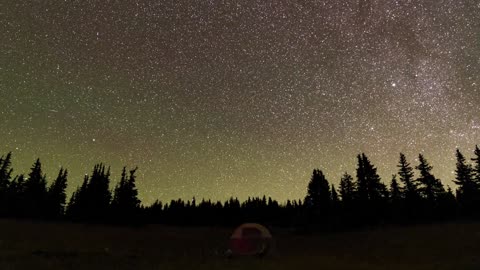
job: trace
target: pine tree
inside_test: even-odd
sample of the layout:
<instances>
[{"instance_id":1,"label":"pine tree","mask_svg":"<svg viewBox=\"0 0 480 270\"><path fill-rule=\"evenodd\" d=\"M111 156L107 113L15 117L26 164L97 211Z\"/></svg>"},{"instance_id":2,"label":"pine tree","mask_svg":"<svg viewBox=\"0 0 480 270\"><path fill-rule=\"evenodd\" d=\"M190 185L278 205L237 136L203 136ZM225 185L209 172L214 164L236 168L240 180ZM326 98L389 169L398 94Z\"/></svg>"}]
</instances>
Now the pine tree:
<instances>
[{"instance_id":1,"label":"pine tree","mask_svg":"<svg viewBox=\"0 0 480 270\"><path fill-rule=\"evenodd\" d=\"M47 197L46 176L42 172L41 163L39 159L37 159L30 172L27 179L25 180L24 189L25 210L27 216L36 218L41 217L45 217L47 206Z\"/></svg>"},{"instance_id":2,"label":"pine tree","mask_svg":"<svg viewBox=\"0 0 480 270\"><path fill-rule=\"evenodd\" d=\"M419 154L419 160L420 164L415 169L419 170L420 176L416 181L420 184L419 189L420 195L426 199L430 206L434 205L437 199L441 194L445 192L443 185L440 180L436 178L431 172L432 168L422 154Z\"/></svg>"},{"instance_id":3,"label":"pine tree","mask_svg":"<svg viewBox=\"0 0 480 270\"><path fill-rule=\"evenodd\" d=\"M318 169L314 169L311 179L308 185L307 194L305 200L305 204L307 208L311 210L314 215L325 214L330 210L331 202L331 197L330 186L324 175L322 171Z\"/></svg>"},{"instance_id":4,"label":"pine tree","mask_svg":"<svg viewBox=\"0 0 480 270\"><path fill-rule=\"evenodd\" d=\"M91 176L88 182L86 189L85 200L87 215L88 218L94 220L104 220L108 216L108 212L110 205L111 197L111 193L109 189L110 178L110 167L106 170L104 165L100 163L100 164L95 165Z\"/></svg>"},{"instance_id":5,"label":"pine tree","mask_svg":"<svg viewBox=\"0 0 480 270\"><path fill-rule=\"evenodd\" d=\"M89 179L89 175L85 175L81 186L76 189L73 193L67 206L66 212L66 216L71 219L76 220L82 220L87 219L88 208L87 188Z\"/></svg>"},{"instance_id":6,"label":"pine tree","mask_svg":"<svg viewBox=\"0 0 480 270\"><path fill-rule=\"evenodd\" d=\"M479 187L475 182L473 178L474 177L472 165L466 163L466 159L458 148L456 151L456 158L457 160L455 173L457 178L453 182L459 186L457 193L457 198L464 212L471 214L474 210L475 206L478 202Z\"/></svg>"},{"instance_id":7,"label":"pine tree","mask_svg":"<svg viewBox=\"0 0 480 270\"><path fill-rule=\"evenodd\" d=\"M365 154L359 155L359 162L357 170L357 175L361 175L358 178L359 192L362 191L361 199L366 200L370 202L380 202L388 197L388 191L385 185L381 181L380 177L377 172L377 169L373 165Z\"/></svg>"},{"instance_id":8,"label":"pine tree","mask_svg":"<svg viewBox=\"0 0 480 270\"><path fill-rule=\"evenodd\" d=\"M0 196L2 196L7 189L11 179L11 175L13 171L11 167L11 162L12 154L10 151L6 156L5 158L1 157L0 160Z\"/></svg>"},{"instance_id":9,"label":"pine tree","mask_svg":"<svg viewBox=\"0 0 480 270\"><path fill-rule=\"evenodd\" d=\"M345 172L340 181L340 191L339 189L341 200L342 198L342 203L346 205L350 204L354 201L356 189L355 188L355 184L351 175L346 172Z\"/></svg>"},{"instance_id":10,"label":"pine tree","mask_svg":"<svg viewBox=\"0 0 480 270\"><path fill-rule=\"evenodd\" d=\"M357 155L357 167L356 171L357 181L357 198L360 204L365 204L369 201L368 190L368 185L365 173L364 162L362 155L358 154L360 155Z\"/></svg>"},{"instance_id":11,"label":"pine tree","mask_svg":"<svg viewBox=\"0 0 480 270\"><path fill-rule=\"evenodd\" d=\"M49 216L53 218L59 218L63 216L65 211L66 195L65 191L67 186L67 181L68 171L61 168L57 177L51 185L48 190L48 208Z\"/></svg>"},{"instance_id":12,"label":"pine tree","mask_svg":"<svg viewBox=\"0 0 480 270\"><path fill-rule=\"evenodd\" d=\"M6 156L5 158L1 157L0 158L0 215L3 216L8 215L9 209L9 205L8 190L10 183L11 179L11 175L13 170L11 167L11 157L12 155L10 151Z\"/></svg>"},{"instance_id":13,"label":"pine tree","mask_svg":"<svg viewBox=\"0 0 480 270\"><path fill-rule=\"evenodd\" d=\"M134 218L138 213L140 205L140 201L138 198L138 194L137 190L135 186L135 180L136 178L135 173L137 168L131 170L128 179L126 173L126 167L124 167L121 175L121 179L114 190L114 194L112 202L112 208L115 214L119 219L121 213L122 219L126 220Z\"/></svg>"},{"instance_id":14,"label":"pine tree","mask_svg":"<svg viewBox=\"0 0 480 270\"><path fill-rule=\"evenodd\" d=\"M396 179L396 175L392 175L392 178L390 186L390 198L392 203L397 204L401 202L403 198L403 193L402 189L399 185Z\"/></svg>"},{"instance_id":15,"label":"pine tree","mask_svg":"<svg viewBox=\"0 0 480 270\"><path fill-rule=\"evenodd\" d=\"M478 146L477 144L475 147L474 153L475 157L471 160L474 161L474 166L473 170L474 174L474 178L473 178L477 186L480 186L480 150Z\"/></svg>"},{"instance_id":16,"label":"pine tree","mask_svg":"<svg viewBox=\"0 0 480 270\"><path fill-rule=\"evenodd\" d=\"M400 152L400 157L399 164L396 166L399 168L399 172L400 180L404 187L404 197L408 206L415 207L416 203L418 202L419 194L417 187L417 183L414 182L414 176L413 169L409 163L408 163L404 154Z\"/></svg>"}]
</instances>

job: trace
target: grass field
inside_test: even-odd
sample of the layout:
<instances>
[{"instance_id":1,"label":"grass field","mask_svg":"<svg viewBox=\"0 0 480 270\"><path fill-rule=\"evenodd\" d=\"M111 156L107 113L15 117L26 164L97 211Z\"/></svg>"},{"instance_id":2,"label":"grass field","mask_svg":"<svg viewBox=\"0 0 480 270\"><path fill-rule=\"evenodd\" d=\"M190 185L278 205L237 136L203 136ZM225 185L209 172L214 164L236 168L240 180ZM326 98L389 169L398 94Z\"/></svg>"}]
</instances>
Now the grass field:
<instances>
[{"instance_id":1,"label":"grass field","mask_svg":"<svg viewBox=\"0 0 480 270\"><path fill-rule=\"evenodd\" d=\"M370 230L329 234L297 235L285 231L273 229L272 233L276 240L276 253L266 258L239 258L227 259L220 255L225 249L231 230L214 228L181 228L158 226L149 226L142 228L124 228L88 225L68 224L35 223L24 221L0 220L0 270L17 269L86 269L90 270L103 269L235 269L411 269L480 269L480 223L426 225L411 227Z\"/></svg>"}]
</instances>

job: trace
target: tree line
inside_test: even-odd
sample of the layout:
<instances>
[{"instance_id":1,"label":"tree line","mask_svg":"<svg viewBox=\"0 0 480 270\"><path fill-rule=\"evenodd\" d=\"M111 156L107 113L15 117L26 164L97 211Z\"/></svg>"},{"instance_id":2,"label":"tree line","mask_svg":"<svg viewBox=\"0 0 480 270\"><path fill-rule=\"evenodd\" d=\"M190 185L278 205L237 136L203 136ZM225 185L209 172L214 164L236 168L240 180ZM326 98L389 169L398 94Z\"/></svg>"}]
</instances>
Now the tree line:
<instances>
[{"instance_id":1,"label":"tree line","mask_svg":"<svg viewBox=\"0 0 480 270\"><path fill-rule=\"evenodd\" d=\"M56 178L48 185L46 176L43 172L41 161L37 159L26 176L22 174L13 177L12 152L0 157L0 217L25 218L82 222L92 222L128 224L138 224L155 223L190 226L205 225L233 225L244 222L259 222L271 225L311 229L338 229L379 224L405 224L451 220L461 218L480 218L480 149L475 145L474 156L469 162L459 149L456 150L455 191L445 186L432 172L433 168L422 153L418 157L418 164L411 165L404 154L400 153L397 166L398 170L391 178L388 184L384 183L378 174L376 168L364 152L358 155L355 175L344 172L337 188L327 180L322 170L314 169L303 200L291 200L281 203L269 197L250 197L242 202L233 197L223 202L203 199L199 202L195 198L186 201L179 199L164 203L158 200L147 206L141 204L136 186L136 168L129 170L124 166L119 180L113 189L110 189L110 168L101 163L95 165L90 175L85 175L82 183L73 193L68 201L66 192L68 173L67 169L61 168Z\"/></svg>"}]
</instances>

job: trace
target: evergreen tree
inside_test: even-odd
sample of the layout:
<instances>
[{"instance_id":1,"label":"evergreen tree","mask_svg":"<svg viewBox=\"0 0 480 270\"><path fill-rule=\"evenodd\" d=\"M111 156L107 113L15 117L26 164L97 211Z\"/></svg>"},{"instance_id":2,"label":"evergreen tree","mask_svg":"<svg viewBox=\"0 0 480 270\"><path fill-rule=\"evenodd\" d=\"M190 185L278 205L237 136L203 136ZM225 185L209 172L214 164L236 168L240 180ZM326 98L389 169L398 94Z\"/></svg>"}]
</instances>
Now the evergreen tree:
<instances>
[{"instance_id":1,"label":"evergreen tree","mask_svg":"<svg viewBox=\"0 0 480 270\"><path fill-rule=\"evenodd\" d=\"M352 176L345 172L340 181L340 191L339 189L341 199L343 204L350 204L354 201L356 189L355 191L355 184L353 180Z\"/></svg>"},{"instance_id":2,"label":"evergreen tree","mask_svg":"<svg viewBox=\"0 0 480 270\"><path fill-rule=\"evenodd\" d=\"M358 162L357 175L358 189L359 197L361 201L375 202L380 202L388 197L388 191L385 185L381 181L380 177L377 172L377 169L373 165L365 154L363 154L358 156Z\"/></svg>"},{"instance_id":3,"label":"evergreen tree","mask_svg":"<svg viewBox=\"0 0 480 270\"><path fill-rule=\"evenodd\" d=\"M434 205L437 199L441 194L445 192L445 190L440 180L436 178L431 172L432 168L422 154L419 154L419 160L420 164L415 169L419 170L420 176L417 180L418 183L420 183L419 190L421 196L426 199L430 206L431 207Z\"/></svg>"},{"instance_id":4,"label":"evergreen tree","mask_svg":"<svg viewBox=\"0 0 480 270\"><path fill-rule=\"evenodd\" d=\"M402 200L403 198L403 194L402 189L399 185L396 179L396 175L392 175L392 178L390 186L390 196L391 202L395 204L399 204Z\"/></svg>"},{"instance_id":5,"label":"evergreen tree","mask_svg":"<svg viewBox=\"0 0 480 270\"><path fill-rule=\"evenodd\" d=\"M457 178L453 182L459 186L457 193L457 198L463 211L470 215L474 210L475 206L478 202L479 187L475 182L473 178L473 169L471 165L466 163L466 159L458 148L456 151L456 158L457 160L455 173Z\"/></svg>"},{"instance_id":6,"label":"evergreen tree","mask_svg":"<svg viewBox=\"0 0 480 270\"><path fill-rule=\"evenodd\" d=\"M57 177L51 185L48 190L48 208L49 216L53 218L59 218L63 216L65 211L66 195L65 191L67 186L67 179L68 171L61 168Z\"/></svg>"},{"instance_id":7,"label":"evergreen tree","mask_svg":"<svg viewBox=\"0 0 480 270\"><path fill-rule=\"evenodd\" d=\"M70 219L77 220L86 219L88 211L87 206L88 199L87 188L89 179L89 175L85 175L81 186L76 189L73 193L67 206L66 214Z\"/></svg>"},{"instance_id":8,"label":"evergreen tree","mask_svg":"<svg viewBox=\"0 0 480 270\"><path fill-rule=\"evenodd\" d=\"M11 167L11 160L12 154L10 151L6 156L5 158L1 157L0 158L0 196L4 195L7 189L9 184L10 184L11 176L13 170Z\"/></svg>"},{"instance_id":9,"label":"evergreen tree","mask_svg":"<svg viewBox=\"0 0 480 270\"><path fill-rule=\"evenodd\" d=\"M403 199L404 194L403 189L399 184L396 178L396 177L395 173L392 177L390 185L390 213L389 218L397 222L400 221L404 218L403 215L403 207L404 197Z\"/></svg>"},{"instance_id":10,"label":"evergreen tree","mask_svg":"<svg viewBox=\"0 0 480 270\"><path fill-rule=\"evenodd\" d=\"M46 176L42 172L41 163L38 158L32 167L27 179L25 180L24 189L25 211L27 216L39 218L40 217L45 217L47 206L47 197Z\"/></svg>"},{"instance_id":11,"label":"evergreen tree","mask_svg":"<svg viewBox=\"0 0 480 270\"><path fill-rule=\"evenodd\" d=\"M105 165L101 164L95 165L91 176L86 187L85 197L81 200L85 200L87 215L89 219L98 220L104 220L108 216L108 212L110 205L111 197L111 193L109 189L110 178L110 167L105 171Z\"/></svg>"},{"instance_id":12,"label":"evergreen tree","mask_svg":"<svg viewBox=\"0 0 480 270\"><path fill-rule=\"evenodd\" d=\"M114 194L112 202L112 208L117 218L121 215L124 219L128 219L135 218L135 214L137 216L140 205L140 201L138 198L138 192L135 186L135 180L136 178L135 173L137 168L131 170L128 179L126 173L126 167L124 167L122 173L120 182L117 185L114 191Z\"/></svg>"},{"instance_id":13,"label":"evergreen tree","mask_svg":"<svg viewBox=\"0 0 480 270\"><path fill-rule=\"evenodd\" d=\"M417 187L417 183L414 182L414 176L413 169L409 163L408 163L404 154L400 152L400 157L399 164L396 166L399 168L399 172L400 180L404 187L404 197L408 206L415 207L418 202L419 194Z\"/></svg>"},{"instance_id":14,"label":"evergreen tree","mask_svg":"<svg viewBox=\"0 0 480 270\"><path fill-rule=\"evenodd\" d=\"M388 191L386 187L381 181L376 169L365 154L357 155L358 163L357 171L358 201L355 207L357 210L355 214L357 217L357 222L374 223L383 218L387 209Z\"/></svg>"},{"instance_id":15,"label":"evergreen tree","mask_svg":"<svg viewBox=\"0 0 480 270\"><path fill-rule=\"evenodd\" d=\"M307 194L305 200L305 204L307 208L311 210L314 215L318 215L329 211L331 204L331 197L330 186L324 175L322 171L318 169L314 169L311 179L308 185Z\"/></svg>"},{"instance_id":16,"label":"evergreen tree","mask_svg":"<svg viewBox=\"0 0 480 270\"><path fill-rule=\"evenodd\" d=\"M475 157L471 160L474 161L474 166L473 170L474 174L474 180L477 186L480 186L480 150L478 146L477 144L475 147L474 153Z\"/></svg>"},{"instance_id":17,"label":"evergreen tree","mask_svg":"<svg viewBox=\"0 0 480 270\"><path fill-rule=\"evenodd\" d=\"M369 201L368 190L368 185L365 173L364 162L362 155L358 154L360 155L357 155L357 167L356 171L357 181L357 193L356 193L358 201L361 204L365 204Z\"/></svg>"},{"instance_id":18,"label":"evergreen tree","mask_svg":"<svg viewBox=\"0 0 480 270\"><path fill-rule=\"evenodd\" d=\"M0 215L4 216L8 214L9 210L9 205L8 190L10 183L11 179L11 175L13 170L11 167L11 157L12 155L10 151L6 156L5 158L1 157L0 158Z\"/></svg>"}]
</instances>

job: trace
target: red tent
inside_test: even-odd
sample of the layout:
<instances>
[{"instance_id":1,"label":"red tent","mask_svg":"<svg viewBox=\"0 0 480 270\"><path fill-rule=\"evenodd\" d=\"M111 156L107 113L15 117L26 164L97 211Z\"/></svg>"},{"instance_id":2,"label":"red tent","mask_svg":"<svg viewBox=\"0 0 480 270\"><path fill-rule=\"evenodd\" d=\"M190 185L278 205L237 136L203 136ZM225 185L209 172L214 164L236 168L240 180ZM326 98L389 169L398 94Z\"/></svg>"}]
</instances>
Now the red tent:
<instances>
[{"instance_id":1,"label":"red tent","mask_svg":"<svg viewBox=\"0 0 480 270\"><path fill-rule=\"evenodd\" d=\"M272 244L272 236L268 229L263 226L259 224L253 223L245 223L236 228L230 238L230 249L233 255L263 255L267 253Z\"/></svg>"}]
</instances>

